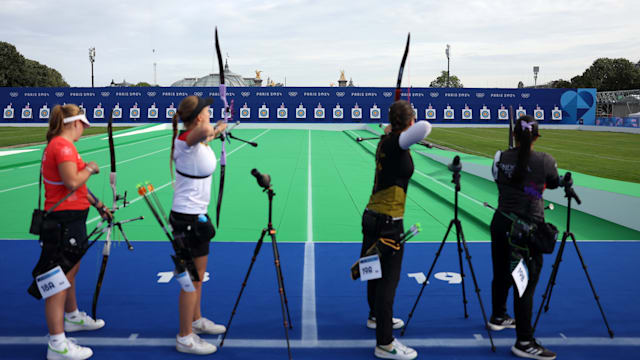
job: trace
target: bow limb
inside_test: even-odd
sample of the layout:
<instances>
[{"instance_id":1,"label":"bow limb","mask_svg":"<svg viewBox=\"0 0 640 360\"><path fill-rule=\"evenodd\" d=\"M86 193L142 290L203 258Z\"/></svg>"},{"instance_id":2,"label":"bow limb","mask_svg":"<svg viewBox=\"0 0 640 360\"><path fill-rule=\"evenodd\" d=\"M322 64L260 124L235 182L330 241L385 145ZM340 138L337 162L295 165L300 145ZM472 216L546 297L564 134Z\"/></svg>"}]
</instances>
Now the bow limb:
<instances>
[{"instance_id":1,"label":"bow limb","mask_svg":"<svg viewBox=\"0 0 640 360\"><path fill-rule=\"evenodd\" d=\"M408 33L406 44L403 56L401 62L398 75L395 93L395 97L394 101L398 101L400 99L401 95L401 85L404 69L406 62L409 50L410 40L410 33Z\"/></svg>"},{"instance_id":2,"label":"bow limb","mask_svg":"<svg viewBox=\"0 0 640 360\"><path fill-rule=\"evenodd\" d=\"M226 88L224 76L224 71L221 52L218 37L217 27L215 30L215 45L219 69L220 82L219 89L220 98L224 106L223 116L225 124L227 124L230 116L229 107L226 95ZM218 196L216 208L216 227L219 228L219 224L221 211L221 206L223 194L226 163L226 153L225 140L227 136L226 128L221 135L222 145L221 149L220 166L221 166L220 181Z\"/></svg>"},{"instance_id":3,"label":"bow limb","mask_svg":"<svg viewBox=\"0 0 640 360\"><path fill-rule=\"evenodd\" d=\"M93 297L92 304L92 315L94 319L96 319L97 307L97 303L105 273L108 260L110 254L111 242L114 231L114 220L112 217L107 228L107 234L105 244L103 248L103 257L101 267ZM108 140L110 156L110 170L111 170L109 178L113 196L112 208L112 214L116 211L118 198L117 194L116 165L114 144L112 122L113 124L113 110L109 119L107 128L108 132Z\"/></svg>"}]
</instances>

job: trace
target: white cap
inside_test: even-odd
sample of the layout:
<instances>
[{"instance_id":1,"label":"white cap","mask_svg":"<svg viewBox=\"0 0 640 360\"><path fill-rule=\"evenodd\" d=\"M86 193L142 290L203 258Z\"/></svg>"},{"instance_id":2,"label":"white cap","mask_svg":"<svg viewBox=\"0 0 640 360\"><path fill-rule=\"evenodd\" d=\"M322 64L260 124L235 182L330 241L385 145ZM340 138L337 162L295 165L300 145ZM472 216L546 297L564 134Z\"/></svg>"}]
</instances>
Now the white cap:
<instances>
[{"instance_id":1,"label":"white cap","mask_svg":"<svg viewBox=\"0 0 640 360\"><path fill-rule=\"evenodd\" d=\"M69 117L63 119L63 123L69 123L77 120L81 120L87 127L90 127L91 125L85 115L86 114L79 114L81 115L77 115Z\"/></svg>"}]
</instances>

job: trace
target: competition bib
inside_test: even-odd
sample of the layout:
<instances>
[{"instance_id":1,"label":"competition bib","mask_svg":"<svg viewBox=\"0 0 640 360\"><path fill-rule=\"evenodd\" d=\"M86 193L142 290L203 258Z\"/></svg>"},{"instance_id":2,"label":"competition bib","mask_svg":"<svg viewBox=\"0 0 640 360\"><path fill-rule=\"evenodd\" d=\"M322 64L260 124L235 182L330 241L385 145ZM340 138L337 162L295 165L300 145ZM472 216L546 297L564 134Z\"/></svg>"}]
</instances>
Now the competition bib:
<instances>
[{"instance_id":1,"label":"competition bib","mask_svg":"<svg viewBox=\"0 0 640 360\"><path fill-rule=\"evenodd\" d=\"M36 277L36 283L41 295L45 299L58 293L70 287L70 284L60 266L56 266L56 267L47 272Z\"/></svg>"},{"instance_id":2,"label":"competition bib","mask_svg":"<svg viewBox=\"0 0 640 360\"><path fill-rule=\"evenodd\" d=\"M378 254L364 257L359 260L359 266L361 281L366 281L378 279L382 276L380 260Z\"/></svg>"}]
</instances>

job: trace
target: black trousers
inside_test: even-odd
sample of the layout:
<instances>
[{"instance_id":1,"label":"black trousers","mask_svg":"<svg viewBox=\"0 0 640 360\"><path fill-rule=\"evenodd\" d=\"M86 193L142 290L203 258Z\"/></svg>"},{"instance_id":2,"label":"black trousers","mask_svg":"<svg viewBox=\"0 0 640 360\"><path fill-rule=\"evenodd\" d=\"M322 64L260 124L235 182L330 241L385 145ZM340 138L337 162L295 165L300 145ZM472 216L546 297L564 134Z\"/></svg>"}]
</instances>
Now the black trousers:
<instances>
[{"instance_id":1,"label":"black trousers","mask_svg":"<svg viewBox=\"0 0 640 360\"><path fill-rule=\"evenodd\" d=\"M393 315L393 306L396 290L400 277L402 260L404 249L403 244L396 252L387 246L381 245L381 267L382 275L380 279L367 281L367 298L369 306L369 317L376 317L376 345L388 345L394 340L392 319ZM398 240L403 231L403 220L392 221L389 217L365 211L362 222L363 239L361 251L363 257L368 248L375 244L379 237L383 237Z\"/></svg>"},{"instance_id":2,"label":"black trousers","mask_svg":"<svg viewBox=\"0 0 640 360\"><path fill-rule=\"evenodd\" d=\"M511 275L510 262L510 256L511 250L508 241L508 233L511 228L512 221L496 211L490 225L491 235L491 249L493 268L492 295L492 315L498 317L504 316L507 312L506 303L510 288L514 286L514 309L516 324L516 333L518 341L529 341L533 339L533 330L531 324L533 301L533 297L543 263L542 254L531 251L530 256L525 262L527 266L529 275L528 285L523 294L520 298Z\"/></svg>"}]
</instances>

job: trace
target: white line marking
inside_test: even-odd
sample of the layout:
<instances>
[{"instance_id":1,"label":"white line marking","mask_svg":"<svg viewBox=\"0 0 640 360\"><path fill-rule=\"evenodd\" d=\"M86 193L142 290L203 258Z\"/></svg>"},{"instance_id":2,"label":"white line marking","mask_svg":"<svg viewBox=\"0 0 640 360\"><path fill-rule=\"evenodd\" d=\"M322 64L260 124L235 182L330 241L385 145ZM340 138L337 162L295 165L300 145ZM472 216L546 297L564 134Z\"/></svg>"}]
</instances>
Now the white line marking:
<instances>
[{"instance_id":1,"label":"white line marking","mask_svg":"<svg viewBox=\"0 0 640 360\"><path fill-rule=\"evenodd\" d=\"M159 152L164 151L171 147L166 147L159 150L149 153L143 154L139 156L125 160L117 162L115 163L118 165L122 164L145 157L155 154ZM8 189L0 190L0 193L2 193L30 186L37 185L39 182L34 182L32 183L26 184ZM20 168L30 167L34 166L38 166L41 164L37 163L38 164L29 165L21 167ZM110 167L110 164L106 164L108 165L99 166L99 168L106 168ZM138 142L134 144L140 144ZM102 149L97 151L103 151ZM131 145L130 143L126 145Z\"/></svg>"},{"instance_id":2,"label":"white line marking","mask_svg":"<svg viewBox=\"0 0 640 360\"><path fill-rule=\"evenodd\" d=\"M164 138L171 135L163 135L161 136L155 137L134 142L126 144L118 145L117 144L116 149L120 149L124 147L136 145L146 142ZM87 152L84 152L80 155L84 156L95 153L101 152L108 151L108 147L104 148ZM19 169L32 167L41 165L40 164L39 160L37 163L20 167L21 168ZM13 169L7 169L3 171L11 170L15 170ZM41 149L36 149L39 150Z\"/></svg>"},{"instance_id":3,"label":"white line marking","mask_svg":"<svg viewBox=\"0 0 640 360\"><path fill-rule=\"evenodd\" d=\"M567 338L563 333L559 333L559 335L560 335L562 339L567 340Z\"/></svg>"},{"instance_id":4,"label":"white line marking","mask_svg":"<svg viewBox=\"0 0 640 360\"><path fill-rule=\"evenodd\" d=\"M114 135L114 138L124 137L136 135L144 133L146 133L165 130L171 130L172 128L172 124L160 124L158 125L152 126L145 129L131 131L122 134ZM105 137L100 140L105 140L109 137Z\"/></svg>"},{"instance_id":5,"label":"white line marking","mask_svg":"<svg viewBox=\"0 0 640 360\"><path fill-rule=\"evenodd\" d=\"M309 130L308 143L308 184L307 195L308 199L307 204L307 237L305 245L303 272L302 317L302 341L314 344L318 342L316 311L315 271L315 255L313 239L312 197L312 188L311 147L311 130Z\"/></svg>"},{"instance_id":6,"label":"white line marking","mask_svg":"<svg viewBox=\"0 0 640 360\"><path fill-rule=\"evenodd\" d=\"M18 154L22 153L35 151L39 149L26 149L24 150L12 150L0 151L0 156L5 156L9 155Z\"/></svg>"},{"instance_id":7,"label":"white line marking","mask_svg":"<svg viewBox=\"0 0 640 360\"><path fill-rule=\"evenodd\" d=\"M166 187L171 184L171 181L160 186L155 188L156 192ZM87 221L87 225L94 222L101 218L99 217L101 216L97 216ZM248 144L245 143L227 154L227 156L229 156L236 151ZM140 196L129 202L129 206L130 205L142 199L144 197ZM270 130L268 129L258 135L250 140L251 142L264 134ZM153 154L154 153L150 153L143 156L143 157L149 155ZM163 149L159 150L160 151L166 150L168 148Z\"/></svg>"},{"instance_id":8,"label":"white line marking","mask_svg":"<svg viewBox=\"0 0 640 360\"><path fill-rule=\"evenodd\" d=\"M483 340L483 338L481 334L474 334L473 337L474 335L474 339L479 340Z\"/></svg>"},{"instance_id":9,"label":"white line marking","mask_svg":"<svg viewBox=\"0 0 640 360\"><path fill-rule=\"evenodd\" d=\"M133 333L127 338L131 341L136 340L138 338L139 334L137 333Z\"/></svg>"},{"instance_id":10,"label":"white line marking","mask_svg":"<svg viewBox=\"0 0 640 360\"><path fill-rule=\"evenodd\" d=\"M564 339L558 337L548 338L538 338L546 346L598 346L621 347L640 347L640 337L617 337L613 339L606 337L579 337ZM105 346L138 347L150 346L154 347L169 346L175 346L175 337L167 338L140 338L130 339L130 337L74 337L80 345L89 346ZM433 338L403 338L402 344L413 347L473 348L490 347L489 339ZM290 342L292 348L374 348L375 340L320 340L314 343L303 340L294 340ZM252 339L226 339L224 347L247 348L286 348L286 340ZM48 343L48 336L16 337L2 336L0 340L0 345L44 345ZM505 347L513 345L515 338L495 338L493 342L497 346Z\"/></svg>"}]
</instances>

